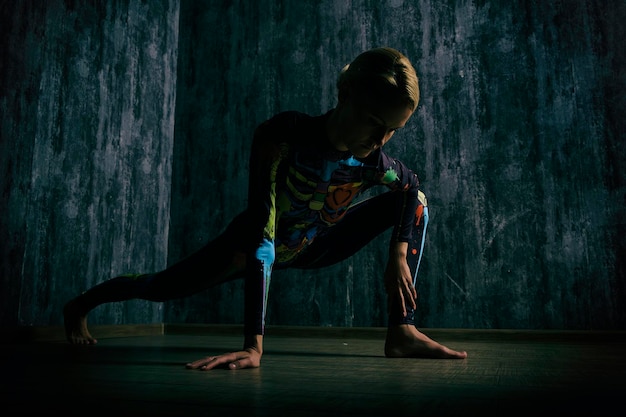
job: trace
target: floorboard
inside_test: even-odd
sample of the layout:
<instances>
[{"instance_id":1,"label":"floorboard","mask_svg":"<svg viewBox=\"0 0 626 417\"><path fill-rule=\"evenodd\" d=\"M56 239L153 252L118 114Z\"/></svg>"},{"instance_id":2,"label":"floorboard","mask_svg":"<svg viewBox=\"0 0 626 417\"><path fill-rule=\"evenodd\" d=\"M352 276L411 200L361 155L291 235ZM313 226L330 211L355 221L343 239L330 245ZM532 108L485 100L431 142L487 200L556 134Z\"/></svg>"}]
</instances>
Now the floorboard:
<instances>
[{"instance_id":1,"label":"floorboard","mask_svg":"<svg viewBox=\"0 0 626 417\"><path fill-rule=\"evenodd\" d=\"M424 330L432 337L454 348L467 350L470 356L464 360L392 359L383 357L384 329L329 329L279 328L267 330L262 368L234 371L222 369L205 372L184 369L187 361L240 348L242 338L231 331L220 331L172 326L165 334L102 338L96 346L72 346L60 341L24 341L0 344L2 416L50 415L79 416L409 416L511 416L547 413L570 416L623 416L626 391L626 337L624 332L581 332Z\"/></svg>"}]
</instances>

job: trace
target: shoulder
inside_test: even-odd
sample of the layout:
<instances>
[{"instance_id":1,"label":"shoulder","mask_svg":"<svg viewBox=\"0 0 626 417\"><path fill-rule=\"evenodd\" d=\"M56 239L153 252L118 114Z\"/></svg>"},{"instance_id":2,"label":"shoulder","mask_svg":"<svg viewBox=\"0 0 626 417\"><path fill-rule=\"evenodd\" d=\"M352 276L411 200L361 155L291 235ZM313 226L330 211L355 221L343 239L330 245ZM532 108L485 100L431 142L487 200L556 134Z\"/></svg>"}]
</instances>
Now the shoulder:
<instances>
[{"instance_id":1,"label":"shoulder","mask_svg":"<svg viewBox=\"0 0 626 417\"><path fill-rule=\"evenodd\" d=\"M282 132L286 132L300 129L308 125L313 121L314 117L304 113L296 111L286 111L277 114L259 125L257 130L266 131L277 133Z\"/></svg>"},{"instance_id":2,"label":"shoulder","mask_svg":"<svg viewBox=\"0 0 626 417\"><path fill-rule=\"evenodd\" d=\"M277 114L261 124L256 128L254 137L257 142L280 144L291 146L310 148L311 147L317 149L327 142L326 138L325 127L325 116L313 116L297 111L286 111Z\"/></svg>"},{"instance_id":3,"label":"shoulder","mask_svg":"<svg viewBox=\"0 0 626 417\"><path fill-rule=\"evenodd\" d=\"M383 174L381 180L382 183L392 186L392 188L397 188L405 190L411 188L416 190L419 186L419 179L413 170L400 160L390 156L383 151L379 149L378 160L378 169Z\"/></svg>"}]
</instances>

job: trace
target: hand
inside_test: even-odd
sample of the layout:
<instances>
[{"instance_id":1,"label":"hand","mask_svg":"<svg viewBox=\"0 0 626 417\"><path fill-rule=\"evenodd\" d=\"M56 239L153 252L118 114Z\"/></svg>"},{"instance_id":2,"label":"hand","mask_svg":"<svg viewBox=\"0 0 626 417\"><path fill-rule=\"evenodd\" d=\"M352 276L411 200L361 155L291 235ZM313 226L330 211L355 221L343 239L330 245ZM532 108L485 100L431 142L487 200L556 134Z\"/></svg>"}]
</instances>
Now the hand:
<instances>
[{"instance_id":1,"label":"hand","mask_svg":"<svg viewBox=\"0 0 626 417\"><path fill-rule=\"evenodd\" d=\"M219 367L227 367L228 369L235 370L247 368L256 368L260 367L260 362L262 354L254 348L248 348L243 351L231 352L216 356L211 356L203 358L187 364L186 369L198 369L203 371L207 371Z\"/></svg>"},{"instance_id":2,"label":"hand","mask_svg":"<svg viewBox=\"0 0 626 417\"><path fill-rule=\"evenodd\" d=\"M407 243L402 242L394 244L390 251L390 255L386 269L384 278L386 291L388 296L388 304L389 308L393 308L393 306L397 306L401 307L403 316L407 315L407 306L416 309L416 303L417 293L413 283L413 279L410 269L406 260L406 255L408 247Z\"/></svg>"}]
</instances>

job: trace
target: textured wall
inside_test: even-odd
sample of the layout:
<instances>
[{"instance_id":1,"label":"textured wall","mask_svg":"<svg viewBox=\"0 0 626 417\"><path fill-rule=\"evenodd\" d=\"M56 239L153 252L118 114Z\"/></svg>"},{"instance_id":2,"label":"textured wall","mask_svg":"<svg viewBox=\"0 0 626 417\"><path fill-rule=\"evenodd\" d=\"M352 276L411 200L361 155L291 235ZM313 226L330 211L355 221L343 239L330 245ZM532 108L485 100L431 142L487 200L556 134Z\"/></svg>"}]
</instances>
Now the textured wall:
<instances>
[{"instance_id":1,"label":"textured wall","mask_svg":"<svg viewBox=\"0 0 626 417\"><path fill-rule=\"evenodd\" d=\"M547 2L449 1L188 1L181 4L176 0L152 2L95 2L50 0L0 2L0 214L0 324L60 324L62 305L71 295L121 272L157 270L195 250L220 231L245 204L248 152L254 127L278 111L294 109L318 115L335 105L335 77L340 68L364 49L381 45L396 46L412 59L421 77L422 103L409 125L386 146L416 169L429 196L431 220L420 283L419 324L427 327L626 329L626 288L625 82L624 22L626 11L623 1L564 0ZM381 277L386 251L386 235L350 260L320 271L289 271L276 274L270 295L269 322L283 324L352 326L384 325L386 306ZM242 322L241 283L236 283L167 305L134 302L98 308L90 318L91 323L174 322Z\"/></svg>"},{"instance_id":2,"label":"textured wall","mask_svg":"<svg viewBox=\"0 0 626 417\"><path fill-rule=\"evenodd\" d=\"M623 108L625 54L617 44L624 32L617 17L626 15L623 2L566 1L562 2L516 2L521 6L492 2L472 3L452 9L431 10L430 22L451 22L425 26L421 54L429 57L419 65L431 94L425 99L419 119L424 129L424 181L434 207L426 276L421 292L426 298L423 309L427 324L437 324L441 314L453 326L486 327L585 328L624 327L624 234L625 214L624 153L625 125L615 117Z\"/></svg>"},{"instance_id":3,"label":"textured wall","mask_svg":"<svg viewBox=\"0 0 626 417\"><path fill-rule=\"evenodd\" d=\"M624 2L574 0L550 2L444 1L325 1L315 2L184 2L181 6L181 35L170 261L174 261L196 249L217 233L245 205L246 165L253 127L278 111L295 109L317 115L335 105L334 80L339 69L358 53L373 46L388 45L402 50L412 59L421 77L422 102L410 125L387 145L390 152L401 157L418 172L431 206L431 221L420 283L419 325L434 327L503 328L624 328L626 323L624 262L625 196L624 169L624 52L619 43L625 34L620 22L626 17ZM387 246L385 238L342 264L319 271L277 273L273 279L268 318L270 323L344 326L383 325L386 320L381 275ZM166 321L213 322L240 322L242 317L241 283L236 283L167 306Z\"/></svg>"},{"instance_id":4,"label":"textured wall","mask_svg":"<svg viewBox=\"0 0 626 417\"><path fill-rule=\"evenodd\" d=\"M1 91L0 182L2 186L0 242L2 285L0 323L27 325L61 324L63 304L71 297L106 278L135 269L150 270L162 268L166 265L176 82L178 1L157 2L2 1L0 85ZM131 303L126 306L117 304L97 309L91 317L91 322L161 322L161 304Z\"/></svg>"}]
</instances>

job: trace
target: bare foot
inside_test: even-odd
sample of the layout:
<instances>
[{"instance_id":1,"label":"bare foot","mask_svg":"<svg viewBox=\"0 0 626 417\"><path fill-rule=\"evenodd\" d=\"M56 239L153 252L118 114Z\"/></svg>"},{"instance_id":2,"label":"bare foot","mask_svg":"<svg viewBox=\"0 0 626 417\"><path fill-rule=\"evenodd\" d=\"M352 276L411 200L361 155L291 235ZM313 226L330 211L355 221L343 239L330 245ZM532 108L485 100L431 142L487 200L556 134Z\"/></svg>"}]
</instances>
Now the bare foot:
<instances>
[{"instance_id":1,"label":"bare foot","mask_svg":"<svg viewBox=\"0 0 626 417\"><path fill-rule=\"evenodd\" d=\"M387 335L385 345L385 355L388 357L414 357L444 359L463 359L467 357L466 351L455 351L433 340L416 329L414 325L404 325L388 326Z\"/></svg>"},{"instance_id":2,"label":"bare foot","mask_svg":"<svg viewBox=\"0 0 626 417\"><path fill-rule=\"evenodd\" d=\"M97 343L97 340L91 336L87 327L87 316L78 310L75 300L70 300L65 306L63 311L64 317L65 334L68 341L71 344L92 345Z\"/></svg>"}]
</instances>

